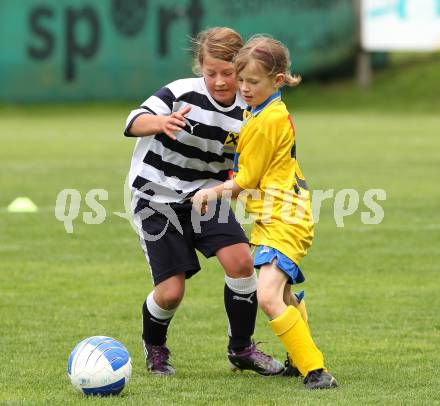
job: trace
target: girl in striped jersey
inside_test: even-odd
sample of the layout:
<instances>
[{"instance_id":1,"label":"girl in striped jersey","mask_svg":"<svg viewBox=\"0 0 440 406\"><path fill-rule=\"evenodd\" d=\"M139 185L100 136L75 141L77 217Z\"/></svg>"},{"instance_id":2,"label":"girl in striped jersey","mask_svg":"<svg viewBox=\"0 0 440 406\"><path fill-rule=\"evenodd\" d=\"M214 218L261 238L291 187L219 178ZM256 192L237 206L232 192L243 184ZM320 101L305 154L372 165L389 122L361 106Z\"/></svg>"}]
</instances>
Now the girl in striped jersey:
<instances>
[{"instance_id":1,"label":"girl in striped jersey","mask_svg":"<svg viewBox=\"0 0 440 406\"><path fill-rule=\"evenodd\" d=\"M224 300L229 324L228 358L235 369L249 369L264 375L275 375L284 372L283 365L257 349L251 338L254 331L257 307L256 294L257 279L246 236L227 205L225 220L220 218L220 208L215 206L215 215L206 221L202 218L197 220L198 227L193 227L194 215L189 198L202 188L215 186L227 180L233 163L233 155L242 118L244 103L238 94L233 59L243 44L239 34L228 28L213 28L201 33L195 40L195 69L202 77L178 80L167 85L146 100L139 108L132 111L127 119L125 135L138 137L128 178L133 191L134 221L138 226L141 243L150 268L155 287L143 304L143 330L142 335L148 370L154 373L165 375L173 374L174 370L169 361L170 353L166 345L166 337L169 324L184 295L185 281L200 270L196 249L208 257L216 256L225 270Z\"/></svg>"},{"instance_id":2,"label":"girl in striped jersey","mask_svg":"<svg viewBox=\"0 0 440 406\"><path fill-rule=\"evenodd\" d=\"M305 388L314 389L332 388L337 386L335 380L325 367L323 356L313 341L307 323L306 313L292 300L291 285L303 282L304 277L299 267L301 258L305 256L313 237L313 221L311 213L310 194L296 158L295 131L288 111L281 99L280 87L285 84L292 86L298 85L300 78L291 76L288 50L278 41L265 36L255 36L240 50L235 58L235 65L240 91L248 106L245 112L236 153L235 178L221 185L198 191L193 198L193 204L199 212L205 213L207 201L217 199L227 191L235 198L243 191L252 191L252 195L246 194L246 210L256 218L250 242L257 247L254 262L255 267L260 269L257 291L260 306L270 319L270 324L274 332L279 338L304 379Z\"/></svg>"}]
</instances>

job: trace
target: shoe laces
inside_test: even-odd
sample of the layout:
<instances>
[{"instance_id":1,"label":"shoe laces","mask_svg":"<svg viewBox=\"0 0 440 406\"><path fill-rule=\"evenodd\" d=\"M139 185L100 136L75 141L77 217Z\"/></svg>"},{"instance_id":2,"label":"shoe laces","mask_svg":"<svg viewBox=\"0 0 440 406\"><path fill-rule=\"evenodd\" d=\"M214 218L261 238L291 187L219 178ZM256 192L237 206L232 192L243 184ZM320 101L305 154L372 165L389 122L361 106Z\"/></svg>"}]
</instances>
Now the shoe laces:
<instances>
[{"instance_id":1,"label":"shoe laces","mask_svg":"<svg viewBox=\"0 0 440 406\"><path fill-rule=\"evenodd\" d=\"M257 348L257 345L265 343L261 341L257 342L252 342L251 346L249 348L250 353L252 354L258 359L265 362L272 362L273 358L269 355L265 353Z\"/></svg>"},{"instance_id":2,"label":"shoe laces","mask_svg":"<svg viewBox=\"0 0 440 406\"><path fill-rule=\"evenodd\" d=\"M311 371L310 371L304 380L304 383L308 383L310 381L314 382L315 381L319 380L319 378L323 370L324 369L319 369Z\"/></svg>"},{"instance_id":3,"label":"shoe laces","mask_svg":"<svg viewBox=\"0 0 440 406\"><path fill-rule=\"evenodd\" d=\"M152 363L155 365L160 365L167 364L168 366L168 361L170 354L170 352L168 348L164 345L160 346L150 346L149 350L151 354Z\"/></svg>"}]
</instances>

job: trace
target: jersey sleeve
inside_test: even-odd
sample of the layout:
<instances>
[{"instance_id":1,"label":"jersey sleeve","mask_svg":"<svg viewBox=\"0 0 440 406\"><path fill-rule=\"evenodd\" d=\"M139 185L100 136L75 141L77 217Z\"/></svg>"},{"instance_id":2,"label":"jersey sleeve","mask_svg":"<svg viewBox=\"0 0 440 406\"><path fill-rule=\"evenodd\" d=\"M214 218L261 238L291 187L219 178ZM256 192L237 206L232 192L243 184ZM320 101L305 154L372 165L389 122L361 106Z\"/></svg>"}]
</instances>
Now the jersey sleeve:
<instances>
[{"instance_id":1,"label":"jersey sleeve","mask_svg":"<svg viewBox=\"0 0 440 406\"><path fill-rule=\"evenodd\" d=\"M159 90L153 95L143 102L139 108L132 110L127 118L124 133L124 135L130 137L130 129L137 117L143 114L164 115L162 116L171 115L173 108L173 104L176 99L174 95L168 87L164 87Z\"/></svg>"},{"instance_id":2,"label":"jersey sleeve","mask_svg":"<svg viewBox=\"0 0 440 406\"><path fill-rule=\"evenodd\" d=\"M163 87L145 101L141 106L141 108L145 109L151 113L157 115L169 115L173 110L173 104L176 100L176 97L168 87Z\"/></svg>"},{"instance_id":3,"label":"jersey sleeve","mask_svg":"<svg viewBox=\"0 0 440 406\"><path fill-rule=\"evenodd\" d=\"M241 189L255 189L266 172L269 167L277 147L276 139L272 136L271 131L265 132L257 129L244 141L237 157L237 169L234 180Z\"/></svg>"}]
</instances>

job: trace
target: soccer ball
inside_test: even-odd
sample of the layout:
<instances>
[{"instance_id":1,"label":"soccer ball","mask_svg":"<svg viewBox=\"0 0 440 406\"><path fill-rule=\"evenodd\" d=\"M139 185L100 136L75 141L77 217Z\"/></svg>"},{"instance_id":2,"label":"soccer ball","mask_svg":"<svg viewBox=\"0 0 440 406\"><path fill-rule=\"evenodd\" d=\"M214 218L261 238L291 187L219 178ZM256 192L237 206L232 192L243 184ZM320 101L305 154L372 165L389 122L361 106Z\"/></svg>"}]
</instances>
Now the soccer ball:
<instances>
[{"instance_id":1,"label":"soccer ball","mask_svg":"<svg viewBox=\"0 0 440 406\"><path fill-rule=\"evenodd\" d=\"M102 396L117 395L121 392L131 376L132 368L130 355L126 348L119 342L112 338L104 336L95 336L85 339L78 343L71 353L68 362L68 375L73 386L78 392L88 395L98 395Z\"/></svg>"}]
</instances>

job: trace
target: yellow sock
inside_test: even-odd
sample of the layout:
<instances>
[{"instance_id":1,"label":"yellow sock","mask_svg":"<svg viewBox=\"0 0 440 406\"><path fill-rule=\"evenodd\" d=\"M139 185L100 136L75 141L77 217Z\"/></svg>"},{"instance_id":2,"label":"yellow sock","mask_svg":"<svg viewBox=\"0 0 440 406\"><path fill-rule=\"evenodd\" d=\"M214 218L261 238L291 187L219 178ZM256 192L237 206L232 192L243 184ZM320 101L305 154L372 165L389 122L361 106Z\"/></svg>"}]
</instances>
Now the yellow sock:
<instances>
[{"instance_id":1,"label":"yellow sock","mask_svg":"<svg viewBox=\"0 0 440 406\"><path fill-rule=\"evenodd\" d=\"M316 346L304 321L299 310L292 306L288 306L282 314L270 322L272 328L274 332L280 339L291 358L295 360L295 365L304 377L309 372L316 369L324 368L324 362L323 355Z\"/></svg>"},{"instance_id":2,"label":"yellow sock","mask_svg":"<svg viewBox=\"0 0 440 406\"><path fill-rule=\"evenodd\" d=\"M299 303L297 298L296 295L292 294L294 298L294 300L292 297L292 302L291 304L299 311L304 322L310 334L311 334L310 325L309 327L308 320L308 315L305 303L305 301L303 298ZM294 361L291 355L289 355L289 360L292 366L296 366Z\"/></svg>"},{"instance_id":3,"label":"yellow sock","mask_svg":"<svg viewBox=\"0 0 440 406\"><path fill-rule=\"evenodd\" d=\"M306 307L304 298L300 303L295 306L298 311L299 311L304 322L306 326L310 333L310 328L308 322L308 316Z\"/></svg>"},{"instance_id":4,"label":"yellow sock","mask_svg":"<svg viewBox=\"0 0 440 406\"><path fill-rule=\"evenodd\" d=\"M301 293L296 294L289 290L288 296L286 298L285 302L287 306L291 305L298 309L309 331L311 331L308 322L308 315L304 298L304 291L300 292Z\"/></svg>"}]
</instances>

